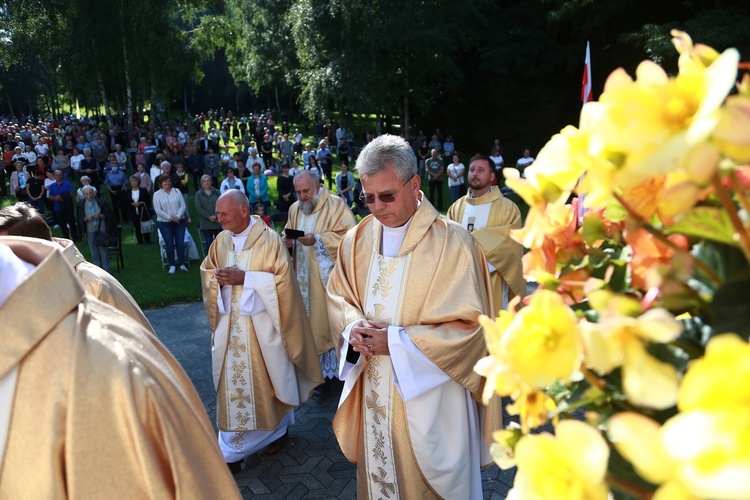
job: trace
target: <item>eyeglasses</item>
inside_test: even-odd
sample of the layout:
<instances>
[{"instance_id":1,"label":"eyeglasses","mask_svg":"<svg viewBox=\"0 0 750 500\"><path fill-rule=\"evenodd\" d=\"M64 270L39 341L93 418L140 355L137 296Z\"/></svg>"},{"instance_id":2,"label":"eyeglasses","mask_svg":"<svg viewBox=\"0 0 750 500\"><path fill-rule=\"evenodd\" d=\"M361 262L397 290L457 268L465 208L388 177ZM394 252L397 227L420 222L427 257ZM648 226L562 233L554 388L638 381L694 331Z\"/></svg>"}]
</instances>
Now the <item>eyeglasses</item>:
<instances>
[{"instance_id":1,"label":"eyeglasses","mask_svg":"<svg viewBox=\"0 0 750 500\"><path fill-rule=\"evenodd\" d=\"M412 180L413 176L412 176L396 191L393 193L385 194L381 194L376 196L372 194L367 194L363 191L360 193L359 200L368 205L371 205L375 203L376 198L383 203L387 204L391 203L395 201L395 197L403 188L405 186Z\"/></svg>"}]
</instances>

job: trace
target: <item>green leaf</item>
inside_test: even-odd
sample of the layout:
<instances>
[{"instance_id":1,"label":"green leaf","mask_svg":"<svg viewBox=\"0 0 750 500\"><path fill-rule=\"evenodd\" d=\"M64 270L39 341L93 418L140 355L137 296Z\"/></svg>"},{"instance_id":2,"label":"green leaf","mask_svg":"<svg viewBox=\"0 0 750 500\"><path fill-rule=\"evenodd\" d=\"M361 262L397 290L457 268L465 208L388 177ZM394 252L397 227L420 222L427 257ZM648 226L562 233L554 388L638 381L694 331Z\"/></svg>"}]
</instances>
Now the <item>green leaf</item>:
<instances>
[{"instance_id":1,"label":"green leaf","mask_svg":"<svg viewBox=\"0 0 750 500\"><path fill-rule=\"evenodd\" d=\"M700 206L694 208L680 217L675 223L664 229L667 234L676 233L699 237L732 245L737 245L735 238L735 233L728 215L724 209L714 207Z\"/></svg>"}]
</instances>

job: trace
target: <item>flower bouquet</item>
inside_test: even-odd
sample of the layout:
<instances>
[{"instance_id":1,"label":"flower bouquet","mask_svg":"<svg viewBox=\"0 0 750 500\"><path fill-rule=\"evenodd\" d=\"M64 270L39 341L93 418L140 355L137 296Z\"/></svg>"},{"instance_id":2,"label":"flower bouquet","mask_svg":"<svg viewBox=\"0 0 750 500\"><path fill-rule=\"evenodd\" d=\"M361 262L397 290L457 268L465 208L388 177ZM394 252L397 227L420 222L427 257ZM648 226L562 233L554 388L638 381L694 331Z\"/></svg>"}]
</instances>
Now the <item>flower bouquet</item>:
<instances>
[{"instance_id":1,"label":"flower bouquet","mask_svg":"<svg viewBox=\"0 0 750 500\"><path fill-rule=\"evenodd\" d=\"M638 65L635 80L620 68L610 75L599 100L583 105L579 127L567 126L546 144L524 178L506 168L506 183L531 207L524 225L512 237L529 249L523 260L525 277L540 284L532 295L493 319L481 318L489 353L474 369L486 378L485 403L495 394L511 398L508 412L519 417L520 425L495 432L492 453L500 467L518 466L512 496L523 499L628 498L678 499L707 498L750 498L750 235L750 75L737 84L739 55L734 48L721 53L692 41L687 34L673 30L673 43L679 54L679 73L672 77L650 60ZM534 431L545 425L554 425L554 434Z\"/></svg>"}]
</instances>

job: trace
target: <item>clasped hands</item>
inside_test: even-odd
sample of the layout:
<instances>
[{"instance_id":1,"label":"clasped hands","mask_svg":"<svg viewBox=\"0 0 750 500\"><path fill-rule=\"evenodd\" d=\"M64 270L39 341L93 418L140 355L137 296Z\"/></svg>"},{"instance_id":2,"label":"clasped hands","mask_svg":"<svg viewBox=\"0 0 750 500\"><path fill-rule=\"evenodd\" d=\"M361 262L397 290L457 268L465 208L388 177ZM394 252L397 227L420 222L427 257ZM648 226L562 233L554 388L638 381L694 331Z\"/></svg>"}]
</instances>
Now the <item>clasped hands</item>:
<instances>
[{"instance_id":1,"label":"clasped hands","mask_svg":"<svg viewBox=\"0 0 750 500\"><path fill-rule=\"evenodd\" d=\"M352 327L349 337L349 343L352 347L354 351L369 357L376 355L390 355L388 344L388 325L372 320L362 320Z\"/></svg>"},{"instance_id":2,"label":"clasped hands","mask_svg":"<svg viewBox=\"0 0 750 500\"><path fill-rule=\"evenodd\" d=\"M214 276L219 284L220 285L244 285L245 272L235 267L224 267L215 269Z\"/></svg>"}]
</instances>

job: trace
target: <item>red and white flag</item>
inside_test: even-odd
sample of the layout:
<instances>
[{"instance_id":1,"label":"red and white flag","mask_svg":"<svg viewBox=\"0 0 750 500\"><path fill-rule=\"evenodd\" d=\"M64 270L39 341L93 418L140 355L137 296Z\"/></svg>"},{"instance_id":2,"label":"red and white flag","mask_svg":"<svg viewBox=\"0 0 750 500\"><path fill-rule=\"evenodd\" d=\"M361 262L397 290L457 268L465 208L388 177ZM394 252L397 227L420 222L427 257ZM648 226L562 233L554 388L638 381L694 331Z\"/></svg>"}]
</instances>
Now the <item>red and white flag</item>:
<instances>
[{"instance_id":1,"label":"red and white flag","mask_svg":"<svg viewBox=\"0 0 750 500\"><path fill-rule=\"evenodd\" d=\"M593 97L591 85L591 66L590 49L589 42L587 42L582 82L581 99L584 104L593 101Z\"/></svg>"}]
</instances>

